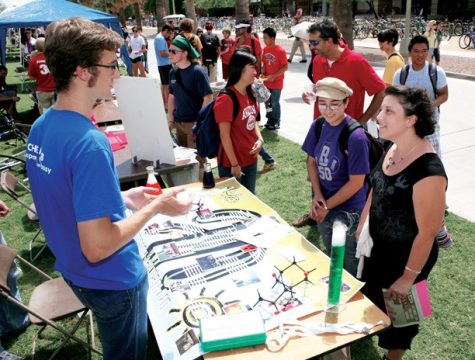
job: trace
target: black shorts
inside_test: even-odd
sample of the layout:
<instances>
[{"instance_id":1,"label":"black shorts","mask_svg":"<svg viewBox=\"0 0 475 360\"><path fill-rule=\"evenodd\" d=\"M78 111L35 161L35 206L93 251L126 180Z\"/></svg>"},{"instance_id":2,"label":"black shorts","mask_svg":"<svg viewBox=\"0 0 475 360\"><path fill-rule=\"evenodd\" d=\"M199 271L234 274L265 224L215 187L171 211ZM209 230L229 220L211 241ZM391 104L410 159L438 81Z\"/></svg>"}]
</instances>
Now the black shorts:
<instances>
[{"instance_id":1,"label":"black shorts","mask_svg":"<svg viewBox=\"0 0 475 360\"><path fill-rule=\"evenodd\" d=\"M134 65L134 63L143 62L143 56L142 55L135 58L134 59L130 58L131 61Z\"/></svg>"},{"instance_id":2,"label":"black shorts","mask_svg":"<svg viewBox=\"0 0 475 360\"><path fill-rule=\"evenodd\" d=\"M160 66L158 67L161 83L163 85L169 85L169 75L171 68L172 70L172 66L171 64L169 65Z\"/></svg>"}]
</instances>

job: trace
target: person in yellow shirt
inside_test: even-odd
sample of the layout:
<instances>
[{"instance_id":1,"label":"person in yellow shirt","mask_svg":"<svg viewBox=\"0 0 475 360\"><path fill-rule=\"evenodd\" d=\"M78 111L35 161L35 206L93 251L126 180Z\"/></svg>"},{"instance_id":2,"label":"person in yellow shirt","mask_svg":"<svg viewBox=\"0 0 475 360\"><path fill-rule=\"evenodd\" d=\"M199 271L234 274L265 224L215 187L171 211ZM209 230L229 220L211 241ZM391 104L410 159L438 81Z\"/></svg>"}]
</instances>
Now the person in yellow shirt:
<instances>
[{"instance_id":1,"label":"person in yellow shirt","mask_svg":"<svg viewBox=\"0 0 475 360\"><path fill-rule=\"evenodd\" d=\"M404 66L405 64L404 58L402 57L400 53L395 50L395 47L398 42L399 37L398 32L394 29L388 29L378 33L377 37L379 44L380 49L387 55L387 60L385 70L382 79L387 86L392 85L394 76L397 70Z\"/></svg>"}]
</instances>

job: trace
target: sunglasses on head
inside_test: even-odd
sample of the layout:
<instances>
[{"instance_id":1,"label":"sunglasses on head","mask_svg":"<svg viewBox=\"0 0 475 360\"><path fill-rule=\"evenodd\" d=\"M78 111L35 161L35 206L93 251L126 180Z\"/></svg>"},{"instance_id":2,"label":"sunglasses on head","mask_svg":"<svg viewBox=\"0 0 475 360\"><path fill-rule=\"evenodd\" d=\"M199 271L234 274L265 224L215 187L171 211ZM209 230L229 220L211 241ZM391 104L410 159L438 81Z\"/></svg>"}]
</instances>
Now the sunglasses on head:
<instances>
[{"instance_id":1,"label":"sunglasses on head","mask_svg":"<svg viewBox=\"0 0 475 360\"><path fill-rule=\"evenodd\" d=\"M318 40L309 40L310 45L315 46L317 46L318 45L320 41Z\"/></svg>"}]
</instances>

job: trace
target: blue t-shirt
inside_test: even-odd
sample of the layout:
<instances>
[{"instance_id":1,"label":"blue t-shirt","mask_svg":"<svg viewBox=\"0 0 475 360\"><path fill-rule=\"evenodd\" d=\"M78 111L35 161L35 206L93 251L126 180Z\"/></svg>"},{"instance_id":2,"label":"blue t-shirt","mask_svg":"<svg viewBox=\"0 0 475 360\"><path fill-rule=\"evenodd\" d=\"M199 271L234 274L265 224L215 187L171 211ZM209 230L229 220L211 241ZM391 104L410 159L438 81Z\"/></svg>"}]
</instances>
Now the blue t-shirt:
<instances>
[{"instance_id":1,"label":"blue t-shirt","mask_svg":"<svg viewBox=\"0 0 475 360\"><path fill-rule=\"evenodd\" d=\"M174 118L176 122L195 122L202 105L202 101L205 96L212 94L212 92L207 75L202 67L194 64L193 64L184 69L177 68L170 71L170 82L169 86L170 92L175 97L174 102L175 106L174 111ZM181 80L185 87L191 92L195 94L197 98L201 99L200 103L195 99L190 97L176 79L176 72L179 71Z\"/></svg>"},{"instance_id":2,"label":"blue t-shirt","mask_svg":"<svg viewBox=\"0 0 475 360\"><path fill-rule=\"evenodd\" d=\"M164 57L160 55L160 51L169 51L166 40L162 35L160 32L155 38L154 41L154 45L155 53L158 65L158 67L169 65L171 64L170 60L168 56Z\"/></svg>"},{"instance_id":3,"label":"blue t-shirt","mask_svg":"<svg viewBox=\"0 0 475 360\"><path fill-rule=\"evenodd\" d=\"M342 130L351 119L348 115L338 126L332 126L325 121L323 125L318 143L316 137L316 120L311 125L305 140L302 146L302 150L310 156L315 158L317 163L317 172L322 193L325 199L328 199L341 189L349 180L349 175L360 175L370 173L369 154L369 142L364 133L364 129L356 129L350 135L348 141L348 157L340 151L339 137ZM336 210L359 210L363 209L366 199L367 188L366 183L362 188L355 193L351 198L334 208Z\"/></svg>"},{"instance_id":4,"label":"blue t-shirt","mask_svg":"<svg viewBox=\"0 0 475 360\"><path fill-rule=\"evenodd\" d=\"M114 290L122 290L134 287L142 280L146 273L136 242L132 240L106 259L96 263L90 263L81 252L77 223L107 216L114 222L124 218L125 205L122 198L110 146L107 139L93 124L89 119L76 112L68 111L59 111L52 108L34 123L29 135L26 154L26 164L34 201L47 242L56 259L55 268L62 273L64 277L78 286L95 289Z\"/></svg>"}]
</instances>

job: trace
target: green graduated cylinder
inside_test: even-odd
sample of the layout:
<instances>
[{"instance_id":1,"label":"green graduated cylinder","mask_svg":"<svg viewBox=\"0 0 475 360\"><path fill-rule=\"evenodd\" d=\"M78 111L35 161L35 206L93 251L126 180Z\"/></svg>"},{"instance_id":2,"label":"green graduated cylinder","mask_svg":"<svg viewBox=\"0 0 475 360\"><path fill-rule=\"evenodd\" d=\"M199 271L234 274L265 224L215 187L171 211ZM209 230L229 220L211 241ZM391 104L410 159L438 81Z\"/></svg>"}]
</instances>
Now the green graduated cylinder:
<instances>
[{"instance_id":1,"label":"green graduated cylinder","mask_svg":"<svg viewBox=\"0 0 475 360\"><path fill-rule=\"evenodd\" d=\"M345 254L345 246L347 226L338 220L333 223L332 244L329 276L328 293L327 302L329 307L333 307L338 305L340 301L343 269Z\"/></svg>"}]
</instances>

